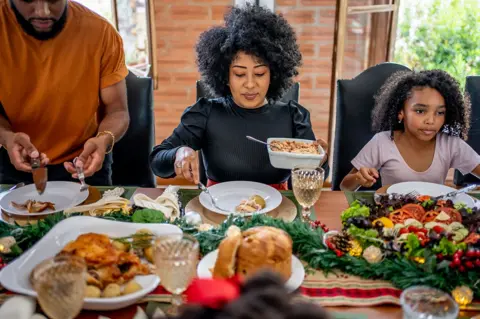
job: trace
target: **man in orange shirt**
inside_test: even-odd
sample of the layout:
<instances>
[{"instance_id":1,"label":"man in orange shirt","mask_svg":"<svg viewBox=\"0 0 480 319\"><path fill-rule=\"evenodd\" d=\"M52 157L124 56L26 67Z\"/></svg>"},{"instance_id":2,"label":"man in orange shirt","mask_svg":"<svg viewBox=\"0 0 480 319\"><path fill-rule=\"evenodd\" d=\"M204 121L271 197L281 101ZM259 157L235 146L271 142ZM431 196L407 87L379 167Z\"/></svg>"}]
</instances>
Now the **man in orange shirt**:
<instances>
[{"instance_id":1,"label":"man in orange shirt","mask_svg":"<svg viewBox=\"0 0 480 319\"><path fill-rule=\"evenodd\" d=\"M48 165L49 180L69 180L77 177L72 160L77 157L76 166L83 166L88 183L94 185L111 185L111 150L116 142L123 136L129 124L125 80L127 71L121 38L109 22L80 4L69 0L0 0L0 105L0 144L4 147L0 151L0 183L32 182L30 159L39 157L43 165Z\"/></svg>"}]
</instances>

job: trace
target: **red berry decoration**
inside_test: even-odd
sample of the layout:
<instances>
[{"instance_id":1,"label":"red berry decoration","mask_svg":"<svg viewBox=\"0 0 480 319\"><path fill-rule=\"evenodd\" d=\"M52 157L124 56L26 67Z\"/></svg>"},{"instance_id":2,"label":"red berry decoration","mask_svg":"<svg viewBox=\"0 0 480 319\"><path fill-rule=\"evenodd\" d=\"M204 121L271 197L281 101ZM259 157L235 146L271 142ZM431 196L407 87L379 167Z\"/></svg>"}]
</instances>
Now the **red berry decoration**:
<instances>
[{"instance_id":1,"label":"red berry decoration","mask_svg":"<svg viewBox=\"0 0 480 319\"><path fill-rule=\"evenodd\" d=\"M451 263L454 264L456 266L460 266L461 264L461 262L459 258L454 258L453 262Z\"/></svg>"},{"instance_id":2,"label":"red berry decoration","mask_svg":"<svg viewBox=\"0 0 480 319\"><path fill-rule=\"evenodd\" d=\"M441 259L442 261L444 257L443 254L440 253L436 255L437 259L441 261Z\"/></svg>"},{"instance_id":3,"label":"red berry decoration","mask_svg":"<svg viewBox=\"0 0 480 319\"><path fill-rule=\"evenodd\" d=\"M480 259L476 259L475 262L475 266L480 268Z\"/></svg>"},{"instance_id":4,"label":"red berry decoration","mask_svg":"<svg viewBox=\"0 0 480 319\"><path fill-rule=\"evenodd\" d=\"M476 252L473 250L471 249L467 251L465 255L465 256L470 257L474 257L476 256Z\"/></svg>"},{"instance_id":5,"label":"red berry decoration","mask_svg":"<svg viewBox=\"0 0 480 319\"><path fill-rule=\"evenodd\" d=\"M465 272L466 270L464 266L462 264L459 268L460 273L461 272Z\"/></svg>"},{"instance_id":6,"label":"red berry decoration","mask_svg":"<svg viewBox=\"0 0 480 319\"><path fill-rule=\"evenodd\" d=\"M321 227L324 232L328 232L329 230L329 229L326 225L322 223L318 220L314 220L316 221L310 221L310 225L313 229L317 229L317 228Z\"/></svg>"},{"instance_id":7,"label":"red berry decoration","mask_svg":"<svg viewBox=\"0 0 480 319\"><path fill-rule=\"evenodd\" d=\"M473 262L470 261L466 261L465 263L465 267L470 269L474 268L474 266Z\"/></svg>"}]
</instances>

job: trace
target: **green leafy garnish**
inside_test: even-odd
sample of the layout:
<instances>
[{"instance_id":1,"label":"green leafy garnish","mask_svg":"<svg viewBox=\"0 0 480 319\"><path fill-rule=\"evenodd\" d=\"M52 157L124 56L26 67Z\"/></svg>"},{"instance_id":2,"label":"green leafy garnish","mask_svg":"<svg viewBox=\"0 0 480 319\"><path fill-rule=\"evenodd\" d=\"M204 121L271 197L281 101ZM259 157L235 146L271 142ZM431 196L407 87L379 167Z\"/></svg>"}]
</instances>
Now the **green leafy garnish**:
<instances>
[{"instance_id":1,"label":"green leafy garnish","mask_svg":"<svg viewBox=\"0 0 480 319\"><path fill-rule=\"evenodd\" d=\"M472 212L472 209L469 207L466 206L468 205L462 202L458 202L454 204L454 208L458 210L463 209L461 208L465 208L466 212L469 214L473 213Z\"/></svg>"},{"instance_id":2,"label":"green leafy garnish","mask_svg":"<svg viewBox=\"0 0 480 319\"><path fill-rule=\"evenodd\" d=\"M347 230L347 233L354 237L360 243L362 247L366 247L373 244L377 246L382 243L382 241L377 239L379 235L377 231L373 229L369 229L367 230L359 228L352 224Z\"/></svg>"},{"instance_id":3,"label":"green leafy garnish","mask_svg":"<svg viewBox=\"0 0 480 319\"><path fill-rule=\"evenodd\" d=\"M430 199L428 200L424 201L421 203L421 207L422 206L425 208L434 204L434 201Z\"/></svg>"},{"instance_id":4,"label":"green leafy garnish","mask_svg":"<svg viewBox=\"0 0 480 319\"><path fill-rule=\"evenodd\" d=\"M420 241L417 236L411 233L409 235L408 233L407 239L405 245L406 250L407 248L406 257L414 256L418 254L415 254L417 249L421 248L421 244Z\"/></svg>"},{"instance_id":5,"label":"green leafy garnish","mask_svg":"<svg viewBox=\"0 0 480 319\"><path fill-rule=\"evenodd\" d=\"M349 208L345 210L341 213L341 217L342 223L349 219L349 218L358 216L369 217L370 215L370 211L369 207L362 205L361 204L358 200L357 200L353 202Z\"/></svg>"},{"instance_id":6,"label":"green leafy garnish","mask_svg":"<svg viewBox=\"0 0 480 319\"><path fill-rule=\"evenodd\" d=\"M450 256L454 254L458 249L466 250L467 246L465 243L454 244L454 243L450 241L445 237L443 237L440 241L438 245L435 245L432 249L433 252L437 254L440 253L445 256Z\"/></svg>"},{"instance_id":7,"label":"green leafy garnish","mask_svg":"<svg viewBox=\"0 0 480 319\"><path fill-rule=\"evenodd\" d=\"M162 223L166 221L165 215L160 211L152 209L140 209L142 210L137 210L132 216L132 222L137 223Z\"/></svg>"}]
</instances>

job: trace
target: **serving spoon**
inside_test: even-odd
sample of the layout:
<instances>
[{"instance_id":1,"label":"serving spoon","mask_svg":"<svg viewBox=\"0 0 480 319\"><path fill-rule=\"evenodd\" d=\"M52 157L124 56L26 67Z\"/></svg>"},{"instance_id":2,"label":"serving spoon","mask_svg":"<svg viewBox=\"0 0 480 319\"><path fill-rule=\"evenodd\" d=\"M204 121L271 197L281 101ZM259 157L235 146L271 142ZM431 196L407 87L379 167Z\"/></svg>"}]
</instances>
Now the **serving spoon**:
<instances>
[{"instance_id":1,"label":"serving spoon","mask_svg":"<svg viewBox=\"0 0 480 319\"><path fill-rule=\"evenodd\" d=\"M265 145L270 146L270 144L266 142L260 140L250 136L246 136L246 138L252 141L260 143Z\"/></svg>"}]
</instances>

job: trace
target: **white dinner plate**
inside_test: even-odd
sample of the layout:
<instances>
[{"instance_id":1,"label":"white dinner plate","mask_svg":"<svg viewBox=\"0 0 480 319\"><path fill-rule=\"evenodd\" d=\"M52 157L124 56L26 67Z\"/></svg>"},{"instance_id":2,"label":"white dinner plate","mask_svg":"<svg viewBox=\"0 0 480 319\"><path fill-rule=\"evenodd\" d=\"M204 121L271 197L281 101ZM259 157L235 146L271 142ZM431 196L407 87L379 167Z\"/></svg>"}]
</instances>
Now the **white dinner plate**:
<instances>
[{"instance_id":1,"label":"white dinner plate","mask_svg":"<svg viewBox=\"0 0 480 319\"><path fill-rule=\"evenodd\" d=\"M406 194L412 191L417 191L419 194L433 196L433 197L443 195L456 190L456 189L443 185L439 184L424 182L404 182L402 183L394 184L387 189L387 193L391 194L395 193L402 194ZM466 194L460 194L451 200L455 203L460 202L465 204L469 207L474 207L475 203L474 199L470 196Z\"/></svg>"},{"instance_id":2,"label":"white dinner plate","mask_svg":"<svg viewBox=\"0 0 480 319\"><path fill-rule=\"evenodd\" d=\"M176 226L168 224L148 224L121 222L107 220L94 217L82 216L70 217L62 221L56 225L41 239L31 248L11 263L6 266L0 273L0 284L8 290L21 294L36 297L37 295L30 283L29 278L30 274L34 267L44 260L52 257L59 253L68 242L76 239L79 235L92 232L101 234L105 234L112 237L122 237L131 235L140 229L150 229L154 235L178 234L182 233L181 229ZM134 293L122 296L111 298L85 298L83 308L90 310L111 310L123 308L133 304L155 289L161 281L157 275L146 275L144 276L136 276L135 281L141 285L142 289Z\"/></svg>"},{"instance_id":3,"label":"white dinner plate","mask_svg":"<svg viewBox=\"0 0 480 319\"><path fill-rule=\"evenodd\" d=\"M305 271L303 266L301 262L297 257L292 255L292 273L290 278L285 284L286 288L290 291L294 291L300 287L303 282L305 275ZM212 271L214 267L218 254L218 249L217 249L204 256L198 265L197 270L197 274L199 278L212 278Z\"/></svg>"},{"instance_id":4,"label":"white dinner plate","mask_svg":"<svg viewBox=\"0 0 480 319\"><path fill-rule=\"evenodd\" d=\"M258 195L264 198L267 206L265 208L254 213L242 213L242 216L250 216L254 214L264 214L277 208L282 203L282 196L279 191L272 187L271 186L259 183L246 181L234 181L221 183L208 187L210 194L217 199L217 205L228 211L223 211L214 207L208 194L202 192L199 197L199 200L203 207L209 210L221 214L226 215L235 214L235 207L239 205L242 200L246 200L253 195Z\"/></svg>"},{"instance_id":5,"label":"white dinner plate","mask_svg":"<svg viewBox=\"0 0 480 319\"><path fill-rule=\"evenodd\" d=\"M0 199L0 208L9 214L23 216L38 216L51 214L79 205L88 198L89 193L88 189L82 192L80 190L80 184L78 183L61 181L53 181L47 183L46 189L42 195L39 195L34 184L27 185L13 190L9 192ZM12 206L11 201L15 202L19 204L24 204L27 200L32 200L46 202L52 202L55 206L55 210L48 210L37 213L29 213L25 210L19 210Z\"/></svg>"}]
</instances>

